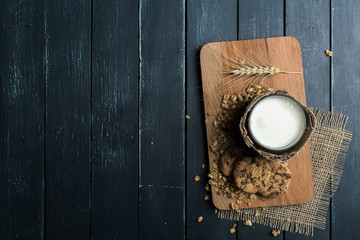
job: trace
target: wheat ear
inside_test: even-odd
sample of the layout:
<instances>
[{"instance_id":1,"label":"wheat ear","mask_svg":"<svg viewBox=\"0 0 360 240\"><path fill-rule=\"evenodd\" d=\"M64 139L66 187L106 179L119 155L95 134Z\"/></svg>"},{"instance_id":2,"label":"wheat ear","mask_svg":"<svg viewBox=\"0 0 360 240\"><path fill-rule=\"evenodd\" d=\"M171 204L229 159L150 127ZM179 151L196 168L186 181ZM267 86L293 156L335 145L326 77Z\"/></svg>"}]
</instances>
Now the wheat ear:
<instances>
[{"instance_id":1,"label":"wheat ear","mask_svg":"<svg viewBox=\"0 0 360 240\"><path fill-rule=\"evenodd\" d=\"M216 93L223 93L237 83L237 81L242 79L243 81L250 84L253 83L260 83L268 77L273 76L279 74L302 74L302 72L292 72L283 70L277 67L273 66L262 59L253 52L252 52L258 59L262 63L257 63L244 55L235 49L233 49L236 56L225 55L221 50L213 49L215 56L220 58L224 64L228 66L229 70L222 72L218 72L213 74L226 74L226 77L220 79L223 83L216 91ZM203 96L203 100L211 95L212 94L208 94L208 96ZM246 78L244 81L242 78ZM225 84L225 80L227 81Z\"/></svg>"},{"instance_id":2,"label":"wheat ear","mask_svg":"<svg viewBox=\"0 0 360 240\"><path fill-rule=\"evenodd\" d=\"M254 77L263 75L264 76L271 76L276 74L283 73L287 74L302 73L300 72L290 72L282 70L276 67L260 66L261 67L255 66L246 66L244 67L239 67L229 71L229 73L236 76L245 77L249 77L253 76Z\"/></svg>"}]
</instances>

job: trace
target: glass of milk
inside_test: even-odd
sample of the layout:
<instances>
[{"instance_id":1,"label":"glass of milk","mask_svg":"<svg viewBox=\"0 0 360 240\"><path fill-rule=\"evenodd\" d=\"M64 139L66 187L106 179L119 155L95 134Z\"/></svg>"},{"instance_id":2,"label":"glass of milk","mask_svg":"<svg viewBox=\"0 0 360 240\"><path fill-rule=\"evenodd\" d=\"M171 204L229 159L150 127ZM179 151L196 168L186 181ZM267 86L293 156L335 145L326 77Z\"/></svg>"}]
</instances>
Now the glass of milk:
<instances>
[{"instance_id":1,"label":"glass of milk","mask_svg":"<svg viewBox=\"0 0 360 240\"><path fill-rule=\"evenodd\" d=\"M293 99L284 95L273 95L265 97L255 104L249 114L248 119L248 129L253 140L259 145L267 149L277 151L285 150L290 148L297 144L304 134L306 127L306 119L305 114L301 106Z\"/></svg>"}]
</instances>

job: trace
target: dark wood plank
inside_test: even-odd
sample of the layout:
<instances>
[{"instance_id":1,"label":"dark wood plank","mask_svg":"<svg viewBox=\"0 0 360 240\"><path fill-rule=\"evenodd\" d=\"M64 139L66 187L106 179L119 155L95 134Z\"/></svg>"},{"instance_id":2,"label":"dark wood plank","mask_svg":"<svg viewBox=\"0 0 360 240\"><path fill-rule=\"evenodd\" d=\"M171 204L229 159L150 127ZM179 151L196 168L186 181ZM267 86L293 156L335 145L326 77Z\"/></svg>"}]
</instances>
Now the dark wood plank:
<instances>
[{"instance_id":1,"label":"dark wood plank","mask_svg":"<svg viewBox=\"0 0 360 240\"><path fill-rule=\"evenodd\" d=\"M359 66L360 58L360 1L345 1L333 0L333 26L332 30L333 36L333 74L332 97L332 110L349 116L347 128L353 132L353 136L349 151L348 151L341 182L333 199L332 230L332 239L357 239L360 235L360 229L357 223L360 215L360 189L359 185L360 177L360 165L359 158L360 154L359 119L360 113L359 104L360 100L359 83L360 70Z\"/></svg>"},{"instance_id":2,"label":"dark wood plank","mask_svg":"<svg viewBox=\"0 0 360 240\"><path fill-rule=\"evenodd\" d=\"M140 0L140 7L140 68L140 90L139 94L140 108L140 136L139 182L140 186L139 199L139 239L184 239L185 229L185 212L184 208L185 200L185 119L185 1L172 1L164 0L160 1Z\"/></svg>"},{"instance_id":3,"label":"dark wood plank","mask_svg":"<svg viewBox=\"0 0 360 240\"><path fill-rule=\"evenodd\" d=\"M90 106L90 91L91 77L90 73L91 27L91 0L75 0L66 2L46 1L45 11L46 51L45 59L46 77L46 239L90 239L90 234L90 135L91 129Z\"/></svg>"},{"instance_id":4,"label":"dark wood plank","mask_svg":"<svg viewBox=\"0 0 360 240\"><path fill-rule=\"evenodd\" d=\"M291 0L286 0L286 35L295 37L299 40L302 50L303 66L307 100L307 105L325 110L330 110L330 58L325 54L325 50L330 48L330 2L326 0L313 0L306 2ZM298 10L302 8L302 12Z\"/></svg>"},{"instance_id":5,"label":"dark wood plank","mask_svg":"<svg viewBox=\"0 0 360 240\"><path fill-rule=\"evenodd\" d=\"M286 0L286 15L285 17L286 27L285 31L286 35L296 37L299 41L302 48L302 53L304 76L307 101L307 105L325 110L330 110L330 58L325 55L325 50L330 48L330 2L326 0L313 0L305 2L304 1ZM285 234L285 239L289 240L308 239L314 239L321 240L330 239L330 212L327 217L327 224L325 230L315 229L314 233L314 237L308 237L299 234L287 232Z\"/></svg>"},{"instance_id":6,"label":"dark wood plank","mask_svg":"<svg viewBox=\"0 0 360 240\"><path fill-rule=\"evenodd\" d=\"M253 1L239 1L238 11L239 9L238 24L238 36L239 40L271 37L284 36L284 1L282 0L269 1L263 0L255 0ZM272 229L266 226L255 224L251 228L239 224L239 228L238 239L270 239L274 238L270 234ZM283 233L281 233L280 238L283 238Z\"/></svg>"},{"instance_id":7,"label":"dark wood plank","mask_svg":"<svg viewBox=\"0 0 360 240\"><path fill-rule=\"evenodd\" d=\"M137 239L138 193L138 2L133 0L119 1L103 1L97 0L93 2L92 71L92 111L93 115L92 138L92 170L93 174L92 187L92 239L96 240L117 239Z\"/></svg>"},{"instance_id":8,"label":"dark wood plank","mask_svg":"<svg viewBox=\"0 0 360 240\"><path fill-rule=\"evenodd\" d=\"M219 220L214 213L214 207L211 202L203 200L205 195L210 193L205 191L204 186L207 181L207 174L209 170L205 125L204 120L204 108L202 98L200 65L199 64L199 54L201 46L209 42L229 40L236 40L237 36L237 1L225 1L219 0L215 1L197 0L187 1L187 90L187 112L191 118L186 122L187 128L187 189L186 208L187 230L187 239L192 239L196 240L205 239L236 239L236 234L230 235L229 230L236 221ZM198 183L193 180L196 174L202 178ZM204 220L200 223L195 220L199 216L203 216ZM206 168L202 169L202 164L205 164Z\"/></svg>"},{"instance_id":9,"label":"dark wood plank","mask_svg":"<svg viewBox=\"0 0 360 240\"><path fill-rule=\"evenodd\" d=\"M8 0L1 2L0 7L1 14L0 19L0 105L0 167L1 171L0 178L0 239L44 239L44 214L43 210L44 198L44 188L43 184L44 178L44 132L43 109L44 105L43 56L44 52L43 1L33 0L20 2Z\"/></svg>"},{"instance_id":10,"label":"dark wood plank","mask_svg":"<svg viewBox=\"0 0 360 240\"><path fill-rule=\"evenodd\" d=\"M239 40L273 37L283 36L284 23L283 19L284 15L284 0L275 0L271 1L263 0L254 0L252 1L239 1L239 14L238 18L239 22L238 31L238 36Z\"/></svg>"}]
</instances>

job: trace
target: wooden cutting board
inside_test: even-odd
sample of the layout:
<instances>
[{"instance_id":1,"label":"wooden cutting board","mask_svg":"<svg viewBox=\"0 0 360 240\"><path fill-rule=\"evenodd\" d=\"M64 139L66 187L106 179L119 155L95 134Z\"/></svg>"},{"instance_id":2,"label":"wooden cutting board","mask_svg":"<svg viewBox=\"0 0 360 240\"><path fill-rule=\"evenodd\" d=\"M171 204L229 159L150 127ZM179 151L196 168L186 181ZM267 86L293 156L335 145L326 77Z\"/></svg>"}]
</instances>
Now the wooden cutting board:
<instances>
[{"instance_id":1,"label":"wooden cutting board","mask_svg":"<svg viewBox=\"0 0 360 240\"><path fill-rule=\"evenodd\" d=\"M204 97L205 117L209 122L206 126L208 146L211 142L211 136L215 135L215 129L212 123L216 119L216 114L212 116L207 115L208 112L218 113L220 109L220 103L224 94L231 94L239 92L247 86L246 77L240 80L224 91L219 91L223 85L227 83L226 75L222 73L231 68L223 62L229 57L238 59L242 56L247 58L258 64L266 63L286 71L297 72L303 72L301 53L301 48L299 42L294 37L278 37L276 38L271 38L225 42L219 42L209 43L203 46L200 53L203 93ZM262 200L258 199L252 202L251 207L257 207L289 205L306 203L312 199L314 194L314 190L311 155L310 154L310 143L308 142L301 151L293 159L289 160L288 165L292 173L292 178L291 183L286 193L278 197ZM267 78L262 82L266 86L275 89L285 89L293 95L306 106L306 98L303 74L278 74ZM215 187L212 187L212 199L214 204L218 209L225 210L230 209L230 203L237 199L228 199L215 193ZM208 149L210 170L212 166L212 159L216 156ZM242 200L239 208L249 208ZM220 57L220 52L224 58Z\"/></svg>"}]
</instances>

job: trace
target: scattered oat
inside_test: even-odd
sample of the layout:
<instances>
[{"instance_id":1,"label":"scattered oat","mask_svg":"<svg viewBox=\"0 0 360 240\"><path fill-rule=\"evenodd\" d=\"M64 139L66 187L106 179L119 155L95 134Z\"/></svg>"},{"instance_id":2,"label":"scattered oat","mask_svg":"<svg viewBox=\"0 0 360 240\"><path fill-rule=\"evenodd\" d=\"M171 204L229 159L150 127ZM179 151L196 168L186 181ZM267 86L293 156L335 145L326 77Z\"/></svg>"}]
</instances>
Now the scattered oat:
<instances>
[{"instance_id":1,"label":"scattered oat","mask_svg":"<svg viewBox=\"0 0 360 240\"><path fill-rule=\"evenodd\" d=\"M205 188L206 191L210 191L210 187L208 183L206 183L204 188Z\"/></svg>"},{"instance_id":2,"label":"scattered oat","mask_svg":"<svg viewBox=\"0 0 360 240\"><path fill-rule=\"evenodd\" d=\"M230 231L231 234L235 233L236 229L235 231L235 228L231 228Z\"/></svg>"},{"instance_id":3,"label":"scattered oat","mask_svg":"<svg viewBox=\"0 0 360 240\"><path fill-rule=\"evenodd\" d=\"M238 205L235 203L231 203L231 208L234 210L238 210Z\"/></svg>"},{"instance_id":4,"label":"scattered oat","mask_svg":"<svg viewBox=\"0 0 360 240\"><path fill-rule=\"evenodd\" d=\"M155 143L152 141L149 143L152 145Z\"/></svg>"},{"instance_id":5,"label":"scattered oat","mask_svg":"<svg viewBox=\"0 0 360 240\"><path fill-rule=\"evenodd\" d=\"M333 52L329 50L326 50L325 52L327 56L332 57L333 56Z\"/></svg>"},{"instance_id":6,"label":"scattered oat","mask_svg":"<svg viewBox=\"0 0 360 240\"><path fill-rule=\"evenodd\" d=\"M186 119L190 119L190 116L188 115L185 116Z\"/></svg>"},{"instance_id":7,"label":"scattered oat","mask_svg":"<svg viewBox=\"0 0 360 240\"><path fill-rule=\"evenodd\" d=\"M246 211L243 213L246 215L249 213Z\"/></svg>"},{"instance_id":8,"label":"scattered oat","mask_svg":"<svg viewBox=\"0 0 360 240\"><path fill-rule=\"evenodd\" d=\"M197 183L200 179L200 176L198 175L197 174L194 178L194 179Z\"/></svg>"},{"instance_id":9,"label":"scattered oat","mask_svg":"<svg viewBox=\"0 0 360 240\"><path fill-rule=\"evenodd\" d=\"M208 123L208 119L204 119L206 120L203 122Z\"/></svg>"},{"instance_id":10,"label":"scattered oat","mask_svg":"<svg viewBox=\"0 0 360 240\"><path fill-rule=\"evenodd\" d=\"M233 226L234 229L237 225L236 222Z\"/></svg>"},{"instance_id":11,"label":"scattered oat","mask_svg":"<svg viewBox=\"0 0 360 240\"><path fill-rule=\"evenodd\" d=\"M214 210L215 215L216 214L218 213L218 209L216 207Z\"/></svg>"},{"instance_id":12,"label":"scattered oat","mask_svg":"<svg viewBox=\"0 0 360 240\"><path fill-rule=\"evenodd\" d=\"M252 100L256 95L269 91L268 88L260 84L252 84L242 91L233 95L225 94L220 104L221 108L219 112L207 112L208 116L216 115L215 119L212 119L212 124L214 125L216 133L212 136L209 145L210 150L214 153L215 158L211 160L215 163L210 166L210 179L208 183L217 189L216 193L228 199L232 198L235 201L250 197L249 194L244 192L236 187L233 181L231 181L221 174L217 165L221 157L227 150L230 147L236 142L232 133L236 132L238 129L238 123L234 124L235 120L240 118L238 110L244 107L246 103Z\"/></svg>"},{"instance_id":13,"label":"scattered oat","mask_svg":"<svg viewBox=\"0 0 360 240\"><path fill-rule=\"evenodd\" d=\"M251 206L251 202L247 202L247 205L250 207Z\"/></svg>"},{"instance_id":14,"label":"scattered oat","mask_svg":"<svg viewBox=\"0 0 360 240\"><path fill-rule=\"evenodd\" d=\"M215 119L213 123L214 127L217 127L218 125L218 121L216 120Z\"/></svg>"},{"instance_id":15,"label":"scattered oat","mask_svg":"<svg viewBox=\"0 0 360 240\"><path fill-rule=\"evenodd\" d=\"M257 209L255 212L255 215L256 217L260 215L260 213Z\"/></svg>"},{"instance_id":16,"label":"scattered oat","mask_svg":"<svg viewBox=\"0 0 360 240\"><path fill-rule=\"evenodd\" d=\"M252 193L253 194L250 194L248 198L251 200L256 200L257 198L256 194Z\"/></svg>"},{"instance_id":17,"label":"scattered oat","mask_svg":"<svg viewBox=\"0 0 360 240\"><path fill-rule=\"evenodd\" d=\"M210 196L209 195L205 195L204 200L210 200Z\"/></svg>"},{"instance_id":18,"label":"scattered oat","mask_svg":"<svg viewBox=\"0 0 360 240\"><path fill-rule=\"evenodd\" d=\"M289 217L285 220L288 222L290 222L290 217Z\"/></svg>"},{"instance_id":19,"label":"scattered oat","mask_svg":"<svg viewBox=\"0 0 360 240\"><path fill-rule=\"evenodd\" d=\"M239 204L243 201L237 200L236 199L236 203Z\"/></svg>"},{"instance_id":20,"label":"scattered oat","mask_svg":"<svg viewBox=\"0 0 360 240\"><path fill-rule=\"evenodd\" d=\"M267 208L266 207L262 207L262 209L264 212Z\"/></svg>"},{"instance_id":21,"label":"scattered oat","mask_svg":"<svg viewBox=\"0 0 360 240\"><path fill-rule=\"evenodd\" d=\"M202 168L205 168L205 164L202 164Z\"/></svg>"},{"instance_id":22,"label":"scattered oat","mask_svg":"<svg viewBox=\"0 0 360 240\"><path fill-rule=\"evenodd\" d=\"M201 217L200 215L197 219L198 222L201 222L203 219L202 215Z\"/></svg>"},{"instance_id":23,"label":"scattered oat","mask_svg":"<svg viewBox=\"0 0 360 240\"><path fill-rule=\"evenodd\" d=\"M280 234L280 230L272 230L271 233L271 235L275 237L279 235Z\"/></svg>"},{"instance_id":24,"label":"scattered oat","mask_svg":"<svg viewBox=\"0 0 360 240\"><path fill-rule=\"evenodd\" d=\"M245 220L244 222L243 220L243 225L248 226L252 226L252 222L249 220Z\"/></svg>"}]
</instances>

